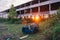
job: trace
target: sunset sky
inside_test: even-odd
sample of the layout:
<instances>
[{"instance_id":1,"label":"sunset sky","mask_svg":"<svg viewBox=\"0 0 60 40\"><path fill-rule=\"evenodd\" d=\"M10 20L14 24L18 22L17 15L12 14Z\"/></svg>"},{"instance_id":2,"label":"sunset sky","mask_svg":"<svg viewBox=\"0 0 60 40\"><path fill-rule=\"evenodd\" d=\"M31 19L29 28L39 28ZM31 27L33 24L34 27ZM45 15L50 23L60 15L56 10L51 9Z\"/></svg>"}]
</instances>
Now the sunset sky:
<instances>
[{"instance_id":1,"label":"sunset sky","mask_svg":"<svg viewBox=\"0 0 60 40\"><path fill-rule=\"evenodd\" d=\"M27 2L31 1L33 0L0 0L0 12L5 10L9 8L10 8L11 4L14 4L14 6L17 6Z\"/></svg>"}]
</instances>

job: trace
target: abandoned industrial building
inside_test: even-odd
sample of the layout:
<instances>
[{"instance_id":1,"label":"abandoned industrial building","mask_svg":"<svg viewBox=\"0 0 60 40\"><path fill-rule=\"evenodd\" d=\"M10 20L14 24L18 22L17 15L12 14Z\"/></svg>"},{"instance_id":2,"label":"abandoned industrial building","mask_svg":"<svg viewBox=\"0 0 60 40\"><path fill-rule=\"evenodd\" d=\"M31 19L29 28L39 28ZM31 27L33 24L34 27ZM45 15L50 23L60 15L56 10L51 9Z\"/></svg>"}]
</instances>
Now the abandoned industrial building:
<instances>
[{"instance_id":1,"label":"abandoned industrial building","mask_svg":"<svg viewBox=\"0 0 60 40\"><path fill-rule=\"evenodd\" d=\"M33 0L31 1L26 3L16 6L16 10L18 15L18 17L23 17L28 16L29 17L35 15L42 15L40 16L51 14L56 13L58 8L60 7L60 0ZM7 15L8 11L8 10L6 10L0 13L0 17L6 17L7 18L8 13Z\"/></svg>"}]
</instances>

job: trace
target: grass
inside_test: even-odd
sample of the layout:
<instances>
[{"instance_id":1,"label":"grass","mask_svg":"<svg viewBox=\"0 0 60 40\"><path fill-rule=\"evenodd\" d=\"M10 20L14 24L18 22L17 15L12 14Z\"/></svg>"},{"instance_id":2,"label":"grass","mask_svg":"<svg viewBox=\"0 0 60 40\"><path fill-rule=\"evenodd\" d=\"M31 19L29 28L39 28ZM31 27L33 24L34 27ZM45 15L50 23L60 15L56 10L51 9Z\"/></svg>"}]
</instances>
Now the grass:
<instances>
[{"instance_id":1,"label":"grass","mask_svg":"<svg viewBox=\"0 0 60 40\"><path fill-rule=\"evenodd\" d=\"M5 34L8 33L6 34L11 33L16 35L14 36L19 36L20 37L24 35L26 35L22 33L22 26L24 25L20 24L1 24L8 28L8 30L2 31L0 31L0 36L1 34ZM40 33L36 33L38 34L33 34L29 35L29 37L23 40L39 40L40 38Z\"/></svg>"},{"instance_id":2,"label":"grass","mask_svg":"<svg viewBox=\"0 0 60 40\"><path fill-rule=\"evenodd\" d=\"M6 34L10 33L14 34L16 36L20 37L24 35L26 35L22 33L22 29L23 25L21 24L1 24L7 27L8 29L9 30L1 31L0 32L1 35L3 33L4 34L8 33ZM42 36L43 37L45 36L40 34L42 33L39 32L35 34L30 34L28 38L24 39L25 40L41 40L39 39L43 40Z\"/></svg>"},{"instance_id":3,"label":"grass","mask_svg":"<svg viewBox=\"0 0 60 40\"><path fill-rule=\"evenodd\" d=\"M20 37L24 35L26 35L22 33L22 29L23 25L21 24L0 24L1 25L3 25L8 28L8 30L2 31L0 31L0 36L2 34L6 34L11 33L15 35L16 37ZM44 38L47 37L47 33L45 33L53 30L49 29L51 28L44 30L46 31L35 33L37 34L30 34L28 37L28 38L22 40L48 40ZM54 28L54 29L59 27L60 29L60 23L55 23L57 24L53 26ZM49 33L48 32L48 34L49 34Z\"/></svg>"},{"instance_id":4,"label":"grass","mask_svg":"<svg viewBox=\"0 0 60 40\"><path fill-rule=\"evenodd\" d=\"M21 30L23 25L19 24L1 24L3 25L7 28L9 29L7 30L0 31L0 35L9 34L14 35L15 38L19 37L25 35L21 32L23 31ZM15 39L15 40L16 40L17 39Z\"/></svg>"}]
</instances>

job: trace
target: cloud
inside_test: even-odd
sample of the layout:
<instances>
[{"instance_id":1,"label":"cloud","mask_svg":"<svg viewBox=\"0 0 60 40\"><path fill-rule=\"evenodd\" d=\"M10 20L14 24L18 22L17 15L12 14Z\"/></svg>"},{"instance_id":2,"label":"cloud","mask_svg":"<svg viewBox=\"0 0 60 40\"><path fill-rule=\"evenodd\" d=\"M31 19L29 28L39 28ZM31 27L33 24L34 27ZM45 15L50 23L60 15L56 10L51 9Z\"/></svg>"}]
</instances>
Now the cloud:
<instances>
[{"instance_id":1,"label":"cloud","mask_svg":"<svg viewBox=\"0 0 60 40\"><path fill-rule=\"evenodd\" d=\"M0 11L6 10L6 9L10 8L11 4L14 4L14 6L20 5L29 1L33 1L31 0L0 0Z\"/></svg>"}]
</instances>

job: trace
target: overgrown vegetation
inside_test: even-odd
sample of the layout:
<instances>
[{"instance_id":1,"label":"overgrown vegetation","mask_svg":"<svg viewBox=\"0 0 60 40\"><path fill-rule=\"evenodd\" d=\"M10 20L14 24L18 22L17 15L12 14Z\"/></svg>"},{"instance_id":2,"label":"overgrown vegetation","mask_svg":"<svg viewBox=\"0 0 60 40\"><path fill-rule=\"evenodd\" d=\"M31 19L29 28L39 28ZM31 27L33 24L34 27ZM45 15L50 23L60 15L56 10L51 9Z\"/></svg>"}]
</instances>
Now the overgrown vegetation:
<instances>
[{"instance_id":1,"label":"overgrown vegetation","mask_svg":"<svg viewBox=\"0 0 60 40\"><path fill-rule=\"evenodd\" d=\"M0 23L8 22L6 21L8 20L4 18L0 18Z\"/></svg>"},{"instance_id":2,"label":"overgrown vegetation","mask_svg":"<svg viewBox=\"0 0 60 40\"><path fill-rule=\"evenodd\" d=\"M42 34L44 34L46 38L48 38L48 39L46 39L46 40L60 40L60 31L59 30L60 30L60 9L57 11L57 13L50 15L51 17L50 18L42 22L42 23L40 23L40 28L42 30L43 33ZM44 40L45 40L45 39Z\"/></svg>"},{"instance_id":3,"label":"overgrown vegetation","mask_svg":"<svg viewBox=\"0 0 60 40\"><path fill-rule=\"evenodd\" d=\"M12 6L11 4L11 7L8 14L8 22L10 23L17 24L21 23L21 19L17 18L17 14L16 9L13 4Z\"/></svg>"},{"instance_id":4,"label":"overgrown vegetation","mask_svg":"<svg viewBox=\"0 0 60 40\"><path fill-rule=\"evenodd\" d=\"M3 18L0 18L0 23L4 23L15 24L19 24L23 21L22 20L21 18L17 18L17 14L16 9L13 4L12 6L11 4L11 8L9 10L8 14L8 18L7 19Z\"/></svg>"},{"instance_id":5,"label":"overgrown vegetation","mask_svg":"<svg viewBox=\"0 0 60 40\"><path fill-rule=\"evenodd\" d=\"M54 14L50 15L50 18L44 21L39 24L40 32L39 32L35 34L32 34L27 38L23 40L60 40L60 9L59 9L56 14ZM7 32L15 34L16 37L20 37L21 34L21 36L25 34L22 33L22 29L21 31L23 25L19 24L15 24L17 25L13 24L9 25L10 24L4 24L7 26L8 30ZM1 17L0 21L1 19L1 22L6 22L6 21L10 23L20 23L20 21L21 19L14 18L12 19L9 18L8 20L6 19L2 19ZM4 33L6 32L1 32ZM29 20L28 22L30 22ZM18 35L18 33L19 33L19 34Z\"/></svg>"}]
</instances>

